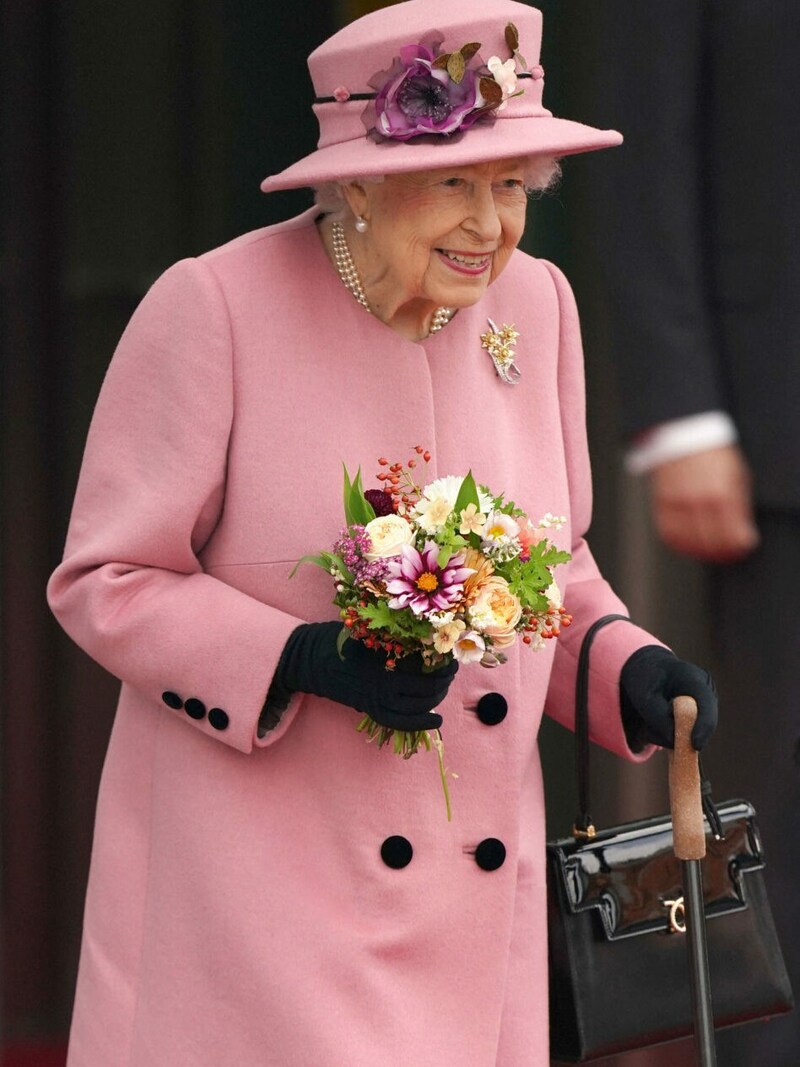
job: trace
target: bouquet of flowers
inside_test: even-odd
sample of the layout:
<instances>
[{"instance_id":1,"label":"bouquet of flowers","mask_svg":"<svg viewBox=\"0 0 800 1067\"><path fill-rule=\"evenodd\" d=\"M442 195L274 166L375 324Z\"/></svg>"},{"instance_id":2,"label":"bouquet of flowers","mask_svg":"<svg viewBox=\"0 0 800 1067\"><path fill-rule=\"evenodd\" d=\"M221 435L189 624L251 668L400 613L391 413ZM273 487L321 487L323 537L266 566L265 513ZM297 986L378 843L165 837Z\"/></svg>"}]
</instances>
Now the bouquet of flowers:
<instances>
[{"instance_id":1,"label":"bouquet of flowers","mask_svg":"<svg viewBox=\"0 0 800 1067\"><path fill-rule=\"evenodd\" d=\"M419 445L406 463L378 459L380 488L363 490L360 468L353 480L344 467L344 501L345 525L332 549L300 560L324 567L335 583L334 603L339 607L343 623L340 644L355 639L385 655L386 670L393 670L402 658L418 653L424 671L432 671L453 660L495 668L506 661L506 651L519 639L536 651L571 623L553 576L554 568L572 557L547 540L546 529L558 529L565 520L548 513L535 525L517 504L476 483L470 471L465 477L447 476L419 486L415 467L430 461L431 453ZM380 747L390 742L397 753L408 759L422 746L437 750L449 817L450 808L440 731L394 731L365 716L357 728Z\"/></svg>"}]
</instances>

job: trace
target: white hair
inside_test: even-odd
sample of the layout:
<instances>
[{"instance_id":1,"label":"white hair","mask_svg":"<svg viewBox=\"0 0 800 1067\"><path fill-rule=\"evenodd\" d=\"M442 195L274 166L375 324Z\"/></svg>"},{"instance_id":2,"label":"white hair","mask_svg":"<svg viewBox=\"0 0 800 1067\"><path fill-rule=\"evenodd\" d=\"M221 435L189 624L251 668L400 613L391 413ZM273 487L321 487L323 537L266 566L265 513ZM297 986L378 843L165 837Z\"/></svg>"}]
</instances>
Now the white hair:
<instances>
[{"instance_id":1,"label":"white hair","mask_svg":"<svg viewBox=\"0 0 800 1067\"><path fill-rule=\"evenodd\" d=\"M523 159L523 181L526 192L531 196L540 196L557 185L561 175L561 169L558 159L552 155L534 154ZM343 187L351 183L366 184L382 182L386 179L382 176L363 177L355 176L350 178L327 182L314 187L314 202L326 213L341 219L345 217L349 209L343 193Z\"/></svg>"}]
</instances>

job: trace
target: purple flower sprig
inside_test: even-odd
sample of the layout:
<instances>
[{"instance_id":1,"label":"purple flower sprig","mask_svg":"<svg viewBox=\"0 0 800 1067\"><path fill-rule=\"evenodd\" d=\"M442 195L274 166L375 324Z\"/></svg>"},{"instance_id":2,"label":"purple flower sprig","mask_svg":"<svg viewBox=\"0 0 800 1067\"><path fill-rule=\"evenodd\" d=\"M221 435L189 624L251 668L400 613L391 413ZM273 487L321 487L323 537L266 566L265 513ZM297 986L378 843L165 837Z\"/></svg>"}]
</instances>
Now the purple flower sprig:
<instances>
[{"instance_id":1,"label":"purple flower sprig","mask_svg":"<svg viewBox=\"0 0 800 1067\"><path fill-rule=\"evenodd\" d=\"M333 551L340 556L347 569L353 574L356 584L362 585L367 582L377 583L385 581L388 574L388 562L384 559L367 560L366 556L372 549L372 542L364 527L357 524L341 531L340 538L334 543Z\"/></svg>"}]
</instances>

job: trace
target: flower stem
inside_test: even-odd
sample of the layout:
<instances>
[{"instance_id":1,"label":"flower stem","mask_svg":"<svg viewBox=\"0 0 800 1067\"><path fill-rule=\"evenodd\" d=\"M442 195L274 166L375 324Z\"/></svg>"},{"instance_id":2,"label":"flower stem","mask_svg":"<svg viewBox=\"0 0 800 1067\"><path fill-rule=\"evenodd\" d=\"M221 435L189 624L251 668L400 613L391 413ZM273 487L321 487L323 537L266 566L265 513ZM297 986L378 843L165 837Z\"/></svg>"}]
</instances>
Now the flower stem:
<instances>
[{"instance_id":1,"label":"flower stem","mask_svg":"<svg viewBox=\"0 0 800 1067\"><path fill-rule=\"evenodd\" d=\"M367 714L357 724L356 730L366 734L368 744L376 740L379 749L391 741L394 753L407 760L418 751L421 745L429 752L432 746L436 751L446 807L448 821L452 821L452 813L451 802L447 780L448 773L444 765L444 747L440 730L428 731L397 731L380 725Z\"/></svg>"}]
</instances>

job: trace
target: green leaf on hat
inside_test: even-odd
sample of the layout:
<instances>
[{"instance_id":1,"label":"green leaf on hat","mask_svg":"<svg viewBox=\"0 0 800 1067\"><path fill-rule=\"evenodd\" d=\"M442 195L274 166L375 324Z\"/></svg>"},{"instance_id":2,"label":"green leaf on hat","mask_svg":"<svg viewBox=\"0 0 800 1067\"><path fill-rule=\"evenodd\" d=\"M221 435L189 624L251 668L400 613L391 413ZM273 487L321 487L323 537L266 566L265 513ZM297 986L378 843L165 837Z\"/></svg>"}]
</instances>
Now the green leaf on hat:
<instances>
[{"instance_id":1,"label":"green leaf on hat","mask_svg":"<svg viewBox=\"0 0 800 1067\"><path fill-rule=\"evenodd\" d=\"M489 108L493 108L499 106L503 100L503 93L501 87L493 78L487 77L482 77L479 82L480 91Z\"/></svg>"},{"instance_id":2,"label":"green leaf on hat","mask_svg":"<svg viewBox=\"0 0 800 1067\"><path fill-rule=\"evenodd\" d=\"M448 73L453 82L459 84L463 79L466 69L466 62L461 52L453 52L449 58L446 67Z\"/></svg>"},{"instance_id":3,"label":"green leaf on hat","mask_svg":"<svg viewBox=\"0 0 800 1067\"><path fill-rule=\"evenodd\" d=\"M513 23L509 22L505 29L505 41L512 55L518 51L519 47L519 34L517 28Z\"/></svg>"},{"instance_id":4,"label":"green leaf on hat","mask_svg":"<svg viewBox=\"0 0 800 1067\"><path fill-rule=\"evenodd\" d=\"M480 50L481 42L471 42L465 45L459 50L466 63Z\"/></svg>"}]
</instances>

